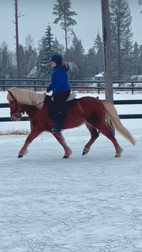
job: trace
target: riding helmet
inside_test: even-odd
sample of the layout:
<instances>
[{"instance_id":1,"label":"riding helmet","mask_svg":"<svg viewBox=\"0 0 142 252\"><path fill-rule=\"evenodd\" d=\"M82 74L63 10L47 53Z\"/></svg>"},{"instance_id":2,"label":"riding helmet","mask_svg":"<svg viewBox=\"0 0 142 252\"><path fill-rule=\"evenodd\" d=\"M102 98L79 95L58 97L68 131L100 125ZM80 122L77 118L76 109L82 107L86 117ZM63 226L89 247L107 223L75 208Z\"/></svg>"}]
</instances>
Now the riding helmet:
<instances>
[{"instance_id":1,"label":"riding helmet","mask_svg":"<svg viewBox=\"0 0 142 252\"><path fill-rule=\"evenodd\" d=\"M54 54L51 58L50 60L55 62L57 65L61 65L62 63L62 56L59 54Z\"/></svg>"}]
</instances>

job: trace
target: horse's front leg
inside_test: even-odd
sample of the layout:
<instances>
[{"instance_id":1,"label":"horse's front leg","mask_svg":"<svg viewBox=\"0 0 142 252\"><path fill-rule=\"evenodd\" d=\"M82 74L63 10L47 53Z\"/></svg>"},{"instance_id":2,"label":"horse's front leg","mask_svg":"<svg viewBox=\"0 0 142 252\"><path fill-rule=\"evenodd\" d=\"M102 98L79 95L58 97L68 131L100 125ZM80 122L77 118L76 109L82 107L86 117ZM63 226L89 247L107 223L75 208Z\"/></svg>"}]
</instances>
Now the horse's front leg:
<instances>
[{"instance_id":1,"label":"horse's front leg","mask_svg":"<svg viewBox=\"0 0 142 252\"><path fill-rule=\"evenodd\" d=\"M89 141L85 146L83 150L83 151L82 155L86 155L89 151L91 147L94 142L98 137L99 135L97 130L89 124L87 122L86 125L90 132L91 136L90 140Z\"/></svg>"},{"instance_id":2,"label":"horse's front leg","mask_svg":"<svg viewBox=\"0 0 142 252\"><path fill-rule=\"evenodd\" d=\"M64 138L62 134L60 133L52 133L59 143L61 144L64 149L65 153L63 157L64 158L69 158L72 153L72 151L68 146L66 143Z\"/></svg>"},{"instance_id":3,"label":"horse's front leg","mask_svg":"<svg viewBox=\"0 0 142 252\"><path fill-rule=\"evenodd\" d=\"M27 150L27 149L29 145L41 132L37 131L36 128L33 127L31 132L28 136L23 146L19 152L18 157L19 158L21 158L26 154Z\"/></svg>"}]
</instances>

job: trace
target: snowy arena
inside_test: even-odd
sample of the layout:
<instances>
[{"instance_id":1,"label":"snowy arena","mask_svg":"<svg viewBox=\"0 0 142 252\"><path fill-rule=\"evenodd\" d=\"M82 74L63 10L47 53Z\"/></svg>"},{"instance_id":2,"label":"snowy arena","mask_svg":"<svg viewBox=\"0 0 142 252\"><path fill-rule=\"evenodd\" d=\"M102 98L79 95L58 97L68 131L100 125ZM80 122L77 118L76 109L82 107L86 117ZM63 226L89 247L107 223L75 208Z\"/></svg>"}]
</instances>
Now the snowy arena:
<instances>
[{"instance_id":1,"label":"snowy arena","mask_svg":"<svg viewBox=\"0 0 142 252\"><path fill-rule=\"evenodd\" d=\"M0 122L0 221L0 252L123 252L142 252L142 246L142 147L142 119L124 119L120 121L130 131L136 142L135 146L131 145L129 142L116 132L116 137L123 150L121 158L114 158L115 153L113 145L106 137L101 134L92 147L88 155L82 156L82 151L90 136L88 131L84 125L80 127L63 131L63 135L73 152L69 159L63 159L63 149L50 133L43 133L33 141L29 147L27 155L20 159L16 158L20 149L26 139L27 135L13 135L9 133L14 131L26 132L30 130L30 126L28 121L14 122ZM142 113L142 105L117 105L116 108L119 114ZM114 94L114 99L141 99L142 94L118 93ZM0 117L9 116L9 108L0 109ZM0 92L0 103L8 102L6 98L7 92ZM77 97L88 95L96 97L98 94L92 93L83 94L77 93ZM104 99L103 92L98 98Z\"/></svg>"}]
</instances>

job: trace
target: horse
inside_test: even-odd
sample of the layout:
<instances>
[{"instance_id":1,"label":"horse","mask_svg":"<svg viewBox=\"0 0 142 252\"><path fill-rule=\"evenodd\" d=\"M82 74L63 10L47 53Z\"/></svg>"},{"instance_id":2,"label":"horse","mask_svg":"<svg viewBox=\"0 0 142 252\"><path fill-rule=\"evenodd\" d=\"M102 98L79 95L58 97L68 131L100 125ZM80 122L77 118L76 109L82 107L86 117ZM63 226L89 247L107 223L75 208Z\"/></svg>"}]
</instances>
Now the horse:
<instances>
[{"instance_id":1,"label":"horse","mask_svg":"<svg viewBox=\"0 0 142 252\"><path fill-rule=\"evenodd\" d=\"M90 133L91 137L90 139L84 147L82 154L83 155L88 153L92 145L99 135L101 133L107 137L113 144L116 152L114 157L120 157L123 150L121 146L119 145L117 140L110 127L111 124L115 129L120 132L122 136L126 138L131 144L135 145L135 141L130 133L122 124L119 117L117 111L114 106L110 101L105 99L103 100L88 96L79 98L75 98L71 101L66 101L67 106L68 110L65 120L64 119L62 130L78 127L85 124ZM31 90L18 88L14 87L7 90L8 91L7 98L9 102L11 120L18 121L16 120L21 120L22 114L27 113L31 124L31 131L27 137L25 142L18 154L18 158L22 157L26 154L29 144L44 131L51 132L64 149L64 158L69 158L72 153L72 151L66 143L64 138L62 132L52 133L53 120L50 116L50 109L51 95L39 93L35 92Z\"/></svg>"}]
</instances>

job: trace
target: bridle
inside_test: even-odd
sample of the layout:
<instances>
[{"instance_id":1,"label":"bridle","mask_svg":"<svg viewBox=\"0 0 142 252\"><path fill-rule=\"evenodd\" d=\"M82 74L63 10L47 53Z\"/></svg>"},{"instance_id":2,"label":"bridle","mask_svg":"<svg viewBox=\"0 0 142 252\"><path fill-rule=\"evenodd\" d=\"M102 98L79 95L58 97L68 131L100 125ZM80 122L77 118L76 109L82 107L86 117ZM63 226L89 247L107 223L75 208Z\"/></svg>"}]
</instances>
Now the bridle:
<instances>
[{"instance_id":1,"label":"bridle","mask_svg":"<svg viewBox=\"0 0 142 252\"><path fill-rule=\"evenodd\" d=\"M14 100L9 102L10 110L11 119L15 121L21 120L21 111L20 113L18 109L18 105L16 101L17 100Z\"/></svg>"}]
</instances>

